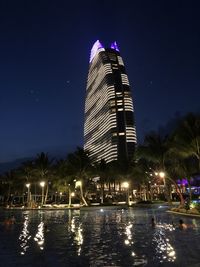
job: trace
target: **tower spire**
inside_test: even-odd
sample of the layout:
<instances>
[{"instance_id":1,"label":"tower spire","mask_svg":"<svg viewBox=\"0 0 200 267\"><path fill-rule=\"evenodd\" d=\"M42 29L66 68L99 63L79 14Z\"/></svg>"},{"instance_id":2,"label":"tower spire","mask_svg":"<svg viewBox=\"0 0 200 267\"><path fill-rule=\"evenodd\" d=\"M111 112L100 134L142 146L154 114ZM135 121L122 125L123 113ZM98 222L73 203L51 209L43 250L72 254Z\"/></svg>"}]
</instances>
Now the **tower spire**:
<instances>
[{"instance_id":1,"label":"tower spire","mask_svg":"<svg viewBox=\"0 0 200 267\"><path fill-rule=\"evenodd\" d=\"M102 44L101 44L99 40L97 40L94 44L91 50L90 57L90 63L92 61L96 54L99 49L103 49L104 51L104 48Z\"/></svg>"},{"instance_id":2,"label":"tower spire","mask_svg":"<svg viewBox=\"0 0 200 267\"><path fill-rule=\"evenodd\" d=\"M112 43L111 44L110 48L111 48L119 52L119 48L116 41L115 41Z\"/></svg>"}]
</instances>

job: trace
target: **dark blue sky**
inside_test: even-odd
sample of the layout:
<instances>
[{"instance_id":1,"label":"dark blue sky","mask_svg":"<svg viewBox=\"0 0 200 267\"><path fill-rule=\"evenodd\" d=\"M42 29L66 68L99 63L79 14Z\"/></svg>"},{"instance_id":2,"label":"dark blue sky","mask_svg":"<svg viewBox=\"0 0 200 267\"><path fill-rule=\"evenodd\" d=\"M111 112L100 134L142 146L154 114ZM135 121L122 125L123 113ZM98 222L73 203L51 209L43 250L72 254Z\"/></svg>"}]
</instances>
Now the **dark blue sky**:
<instances>
[{"instance_id":1,"label":"dark blue sky","mask_svg":"<svg viewBox=\"0 0 200 267\"><path fill-rule=\"evenodd\" d=\"M200 111L200 18L199 14L200 8L198 1L138 1L134 0L112 1L91 1L87 0L81 1L11 0L2 1L0 3L0 148L0 162L4 162L35 155L43 151L53 155L65 155L83 142L84 100L90 50L94 42L98 39L107 46L113 41L117 41L125 63L133 93L138 139L142 140L145 133L166 124L177 112L184 114L189 111Z\"/></svg>"}]
</instances>

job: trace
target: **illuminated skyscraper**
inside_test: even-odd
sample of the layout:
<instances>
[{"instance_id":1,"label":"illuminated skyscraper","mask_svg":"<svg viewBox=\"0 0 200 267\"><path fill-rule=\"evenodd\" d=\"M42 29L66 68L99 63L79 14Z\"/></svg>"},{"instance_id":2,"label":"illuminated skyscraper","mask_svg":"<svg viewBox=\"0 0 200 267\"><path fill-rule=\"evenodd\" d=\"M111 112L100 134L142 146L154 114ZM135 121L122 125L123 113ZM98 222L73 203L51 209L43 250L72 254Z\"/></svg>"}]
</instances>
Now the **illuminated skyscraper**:
<instances>
[{"instance_id":1,"label":"illuminated skyscraper","mask_svg":"<svg viewBox=\"0 0 200 267\"><path fill-rule=\"evenodd\" d=\"M110 48L104 48L98 39L94 44L91 51L86 93L85 108L84 139L84 149L90 152L90 155L93 160L99 162L102 158L107 162L118 160L127 160L132 157L135 149L136 141L136 134L133 105L130 87L123 61L120 55L118 47L116 42L111 44Z\"/></svg>"}]
</instances>

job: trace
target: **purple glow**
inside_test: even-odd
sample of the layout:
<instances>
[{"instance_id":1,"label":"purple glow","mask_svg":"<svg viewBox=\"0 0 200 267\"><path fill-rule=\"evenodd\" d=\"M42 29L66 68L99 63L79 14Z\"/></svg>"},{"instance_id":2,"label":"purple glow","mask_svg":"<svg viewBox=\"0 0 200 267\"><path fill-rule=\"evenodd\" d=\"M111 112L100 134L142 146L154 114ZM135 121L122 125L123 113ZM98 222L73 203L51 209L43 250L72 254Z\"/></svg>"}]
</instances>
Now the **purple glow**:
<instances>
[{"instance_id":1,"label":"purple glow","mask_svg":"<svg viewBox=\"0 0 200 267\"><path fill-rule=\"evenodd\" d=\"M188 185L188 180L187 179L183 179L182 178L181 183L183 186Z\"/></svg>"},{"instance_id":2,"label":"purple glow","mask_svg":"<svg viewBox=\"0 0 200 267\"><path fill-rule=\"evenodd\" d=\"M110 44L112 45L109 47L119 52L119 49L117 44L116 41Z\"/></svg>"},{"instance_id":3,"label":"purple glow","mask_svg":"<svg viewBox=\"0 0 200 267\"><path fill-rule=\"evenodd\" d=\"M188 180L186 179L182 179L177 181L179 185L185 186L188 185Z\"/></svg>"},{"instance_id":4,"label":"purple glow","mask_svg":"<svg viewBox=\"0 0 200 267\"><path fill-rule=\"evenodd\" d=\"M90 63L92 61L96 54L99 49L103 49L104 48L102 44L101 44L99 40L97 40L94 44L91 50L90 59Z\"/></svg>"}]
</instances>

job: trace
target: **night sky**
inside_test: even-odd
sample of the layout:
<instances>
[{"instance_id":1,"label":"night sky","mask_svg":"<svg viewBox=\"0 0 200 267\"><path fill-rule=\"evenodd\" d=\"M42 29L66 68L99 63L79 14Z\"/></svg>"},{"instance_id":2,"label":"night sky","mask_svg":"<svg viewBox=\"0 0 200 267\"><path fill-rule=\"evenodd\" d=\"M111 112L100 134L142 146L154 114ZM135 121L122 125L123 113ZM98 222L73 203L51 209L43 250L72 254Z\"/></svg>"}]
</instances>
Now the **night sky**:
<instances>
[{"instance_id":1,"label":"night sky","mask_svg":"<svg viewBox=\"0 0 200 267\"><path fill-rule=\"evenodd\" d=\"M197 1L145 1L133 0L113 1L109 0L91 1L30 0L0 0L0 129L0 163L33 156L43 151L56 156L66 155L78 146L83 146L84 101L89 63L90 48L98 38L105 46L109 46L111 42L117 41L126 67L133 94L138 139L142 141L145 134L151 130L156 130L178 115L183 115L190 111L200 111L200 6Z\"/></svg>"}]
</instances>

